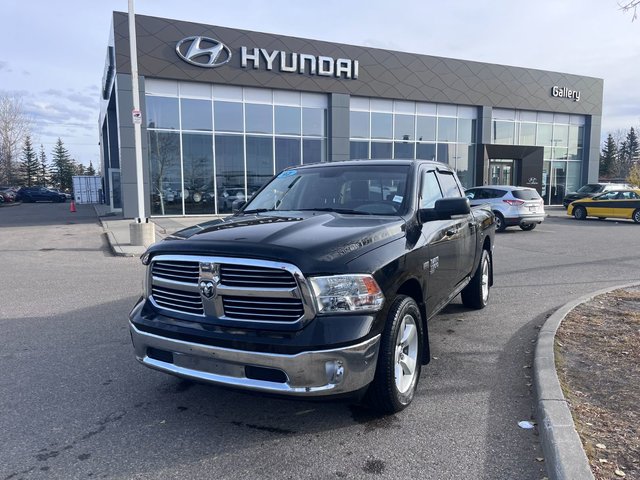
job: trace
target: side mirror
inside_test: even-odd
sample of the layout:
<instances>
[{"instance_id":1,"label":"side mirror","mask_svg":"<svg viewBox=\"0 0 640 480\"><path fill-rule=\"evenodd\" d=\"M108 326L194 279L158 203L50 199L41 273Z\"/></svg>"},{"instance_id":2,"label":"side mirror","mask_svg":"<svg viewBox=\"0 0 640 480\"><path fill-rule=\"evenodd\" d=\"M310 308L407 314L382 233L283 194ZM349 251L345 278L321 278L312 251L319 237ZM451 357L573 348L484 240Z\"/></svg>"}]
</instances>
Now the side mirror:
<instances>
[{"instance_id":1,"label":"side mirror","mask_svg":"<svg viewBox=\"0 0 640 480\"><path fill-rule=\"evenodd\" d=\"M465 197L455 197L451 198L446 198L438 200L435 203L434 208L428 209L419 209L419 217L421 222L425 222L435 220L446 220L457 215L466 215L470 213L470 205L469 200Z\"/></svg>"}]
</instances>

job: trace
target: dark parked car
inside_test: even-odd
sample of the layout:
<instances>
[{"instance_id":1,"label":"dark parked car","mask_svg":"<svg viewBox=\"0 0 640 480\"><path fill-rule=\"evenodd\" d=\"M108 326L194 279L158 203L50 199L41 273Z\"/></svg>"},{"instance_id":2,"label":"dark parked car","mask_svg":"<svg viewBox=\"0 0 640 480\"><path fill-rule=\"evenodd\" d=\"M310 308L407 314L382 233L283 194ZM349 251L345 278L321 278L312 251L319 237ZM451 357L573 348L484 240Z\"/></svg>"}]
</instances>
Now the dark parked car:
<instances>
[{"instance_id":1,"label":"dark parked car","mask_svg":"<svg viewBox=\"0 0 640 480\"><path fill-rule=\"evenodd\" d=\"M44 187L23 187L18 190L16 199L25 202L36 202L40 201L57 202L65 202L66 198L65 195Z\"/></svg>"},{"instance_id":2,"label":"dark parked car","mask_svg":"<svg viewBox=\"0 0 640 480\"><path fill-rule=\"evenodd\" d=\"M67 200L71 200L72 199L72 195L69 193L56 188L52 188L49 190L51 190L65 196L65 197Z\"/></svg>"},{"instance_id":3,"label":"dark parked car","mask_svg":"<svg viewBox=\"0 0 640 480\"><path fill-rule=\"evenodd\" d=\"M583 186L575 192L572 192L564 196L562 204L566 209L571 202L579 199L592 197L601 193L613 190L625 189L630 188L627 184L604 183L591 183Z\"/></svg>"}]
</instances>

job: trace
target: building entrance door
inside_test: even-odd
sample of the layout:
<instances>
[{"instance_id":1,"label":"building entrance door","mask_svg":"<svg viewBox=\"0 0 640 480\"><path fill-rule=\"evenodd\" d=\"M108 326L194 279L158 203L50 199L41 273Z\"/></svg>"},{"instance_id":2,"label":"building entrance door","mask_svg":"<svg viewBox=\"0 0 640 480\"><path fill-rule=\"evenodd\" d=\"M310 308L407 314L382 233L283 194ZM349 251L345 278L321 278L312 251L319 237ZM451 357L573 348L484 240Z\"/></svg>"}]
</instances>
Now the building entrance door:
<instances>
[{"instance_id":1,"label":"building entrance door","mask_svg":"<svg viewBox=\"0 0 640 480\"><path fill-rule=\"evenodd\" d=\"M560 205L566 192L565 190L566 180L566 174L567 162L561 161L553 161L549 162L545 162L545 167L543 172L543 176L545 179L543 193L545 204L552 205Z\"/></svg>"},{"instance_id":2,"label":"building entrance door","mask_svg":"<svg viewBox=\"0 0 640 480\"><path fill-rule=\"evenodd\" d=\"M489 177L491 185L512 185L514 176L514 159L489 159Z\"/></svg>"},{"instance_id":3,"label":"building entrance door","mask_svg":"<svg viewBox=\"0 0 640 480\"><path fill-rule=\"evenodd\" d=\"M109 194L110 198L111 211L122 211L121 190L121 182L120 169L109 169L110 179L110 190Z\"/></svg>"}]
</instances>

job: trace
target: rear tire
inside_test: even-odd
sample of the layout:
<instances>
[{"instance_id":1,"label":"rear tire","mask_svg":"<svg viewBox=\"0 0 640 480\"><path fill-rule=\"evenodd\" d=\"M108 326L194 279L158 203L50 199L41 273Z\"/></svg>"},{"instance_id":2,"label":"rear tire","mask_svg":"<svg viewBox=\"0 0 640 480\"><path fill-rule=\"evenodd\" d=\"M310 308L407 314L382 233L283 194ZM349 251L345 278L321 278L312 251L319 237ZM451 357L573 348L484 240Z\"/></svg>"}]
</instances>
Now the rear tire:
<instances>
[{"instance_id":1,"label":"rear tire","mask_svg":"<svg viewBox=\"0 0 640 480\"><path fill-rule=\"evenodd\" d=\"M490 291L490 283L492 266L491 263L491 258L488 251L483 249L480 262L469 284L461 291L461 298L464 305L469 308L479 309L483 309L488 303Z\"/></svg>"},{"instance_id":2,"label":"rear tire","mask_svg":"<svg viewBox=\"0 0 640 480\"><path fill-rule=\"evenodd\" d=\"M373 410L385 414L391 414L401 411L410 404L414 396L420 376L424 336L423 331L422 317L419 308L413 298L402 295L398 295L394 300L388 313L384 330L382 334L375 376L365 396L365 401Z\"/></svg>"},{"instance_id":3,"label":"rear tire","mask_svg":"<svg viewBox=\"0 0 640 480\"><path fill-rule=\"evenodd\" d=\"M521 224L520 226L521 230L526 231L530 231L536 228L537 224L536 223L532 223L530 224Z\"/></svg>"},{"instance_id":4,"label":"rear tire","mask_svg":"<svg viewBox=\"0 0 640 480\"><path fill-rule=\"evenodd\" d=\"M504 217L500 212L494 212L495 216L496 232L502 232L506 229L506 225Z\"/></svg>"},{"instance_id":5,"label":"rear tire","mask_svg":"<svg viewBox=\"0 0 640 480\"><path fill-rule=\"evenodd\" d=\"M633 213L632 218L635 223L640 223L640 209L636 209Z\"/></svg>"},{"instance_id":6,"label":"rear tire","mask_svg":"<svg viewBox=\"0 0 640 480\"><path fill-rule=\"evenodd\" d=\"M585 220L587 216L587 212L585 208L580 206L574 208L573 215L577 220Z\"/></svg>"}]
</instances>

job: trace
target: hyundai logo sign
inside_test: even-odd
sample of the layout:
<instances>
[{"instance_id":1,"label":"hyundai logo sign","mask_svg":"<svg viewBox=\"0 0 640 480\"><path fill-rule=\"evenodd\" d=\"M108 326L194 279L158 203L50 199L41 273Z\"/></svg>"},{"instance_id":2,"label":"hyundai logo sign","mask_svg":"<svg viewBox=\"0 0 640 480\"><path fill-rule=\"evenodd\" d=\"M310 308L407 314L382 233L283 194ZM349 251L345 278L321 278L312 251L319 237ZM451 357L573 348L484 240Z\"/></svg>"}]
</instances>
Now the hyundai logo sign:
<instances>
[{"instance_id":1,"label":"hyundai logo sign","mask_svg":"<svg viewBox=\"0 0 640 480\"><path fill-rule=\"evenodd\" d=\"M225 45L217 40L208 37L198 36L190 36L179 41L176 46L176 53L185 61L196 66L212 68L226 64L231 60L232 54L229 48Z\"/></svg>"}]
</instances>

